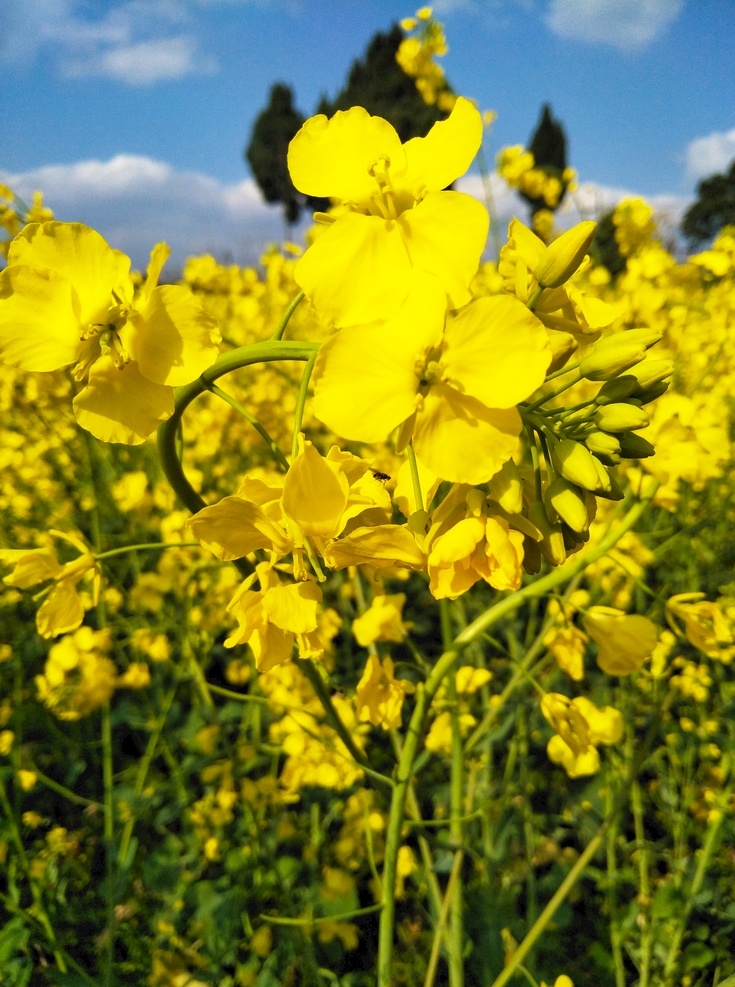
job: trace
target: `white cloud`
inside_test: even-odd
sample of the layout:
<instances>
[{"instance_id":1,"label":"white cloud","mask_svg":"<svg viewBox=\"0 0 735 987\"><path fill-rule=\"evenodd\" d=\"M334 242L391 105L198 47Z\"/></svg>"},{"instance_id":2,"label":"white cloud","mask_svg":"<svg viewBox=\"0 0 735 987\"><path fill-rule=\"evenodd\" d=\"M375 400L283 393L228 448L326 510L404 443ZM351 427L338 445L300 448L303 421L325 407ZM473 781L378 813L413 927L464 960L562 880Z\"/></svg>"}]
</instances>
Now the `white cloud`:
<instances>
[{"instance_id":1,"label":"white cloud","mask_svg":"<svg viewBox=\"0 0 735 987\"><path fill-rule=\"evenodd\" d=\"M286 232L280 207L265 204L254 181L250 179L228 184L199 173L179 171L166 163L141 156L120 154L107 161L87 160L68 165L53 165L18 174L0 172L0 181L6 183L27 202L38 188L59 220L82 222L98 230L111 244L131 256L135 266L141 269L147 264L151 246L164 239L172 249L170 269L180 268L186 256L210 252L220 259L242 263L255 263L268 242L282 242Z\"/></svg>"},{"instance_id":2,"label":"white cloud","mask_svg":"<svg viewBox=\"0 0 735 987\"><path fill-rule=\"evenodd\" d=\"M723 172L727 170L731 162L735 157L735 128L726 132L714 132L704 137L697 138L688 144L685 151L685 157L688 177L694 181L718 172Z\"/></svg>"},{"instance_id":3,"label":"white cloud","mask_svg":"<svg viewBox=\"0 0 735 987\"><path fill-rule=\"evenodd\" d=\"M210 58L203 58L197 51L196 41L189 36L183 36L146 41L135 44L111 48L97 53L94 57L70 59L62 67L62 73L68 77L105 77L118 80L130 85L143 86L162 80L179 79L189 75L211 73L217 70L216 62Z\"/></svg>"},{"instance_id":4,"label":"white cloud","mask_svg":"<svg viewBox=\"0 0 735 987\"><path fill-rule=\"evenodd\" d=\"M545 20L552 32L566 38L587 42L608 44L624 51L640 50L655 40L679 14L683 7L684 0L552 0Z\"/></svg>"},{"instance_id":5,"label":"white cloud","mask_svg":"<svg viewBox=\"0 0 735 987\"><path fill-rule=\"evenodd\" d=\"M118 0L95 19L89 16L90 7L79 0L6 0L0 52L0 60L13 65L29 65L42 51L53 58L61 74L70 77L92 76L109 78L131 85L149 85L162 80L179 79L189 75L208 74L217 70L216 60L200 53L193 30L193 10L197 0ZM182 31L182 25L190 29Z\"/></svg>"}]
</instances>

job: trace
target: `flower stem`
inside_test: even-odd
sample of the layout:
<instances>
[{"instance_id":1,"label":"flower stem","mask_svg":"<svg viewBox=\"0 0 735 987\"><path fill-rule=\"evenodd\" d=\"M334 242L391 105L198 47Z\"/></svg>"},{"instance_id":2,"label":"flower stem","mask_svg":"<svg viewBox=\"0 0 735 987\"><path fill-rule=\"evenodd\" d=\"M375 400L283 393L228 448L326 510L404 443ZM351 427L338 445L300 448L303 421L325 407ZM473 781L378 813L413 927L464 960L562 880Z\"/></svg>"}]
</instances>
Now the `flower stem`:
<instances>
[{"instance_id":1,"label":"flower stem","mask_svg":"<svg viewBox=\"0 0 735 987\"><path fill-rule=\"evenodd\" d=\"M296 309L305 296L303 291L300 291L291 302L285 311L271 339L275 341L281 341L288 323Z\"/></svg>"}]
</instances>

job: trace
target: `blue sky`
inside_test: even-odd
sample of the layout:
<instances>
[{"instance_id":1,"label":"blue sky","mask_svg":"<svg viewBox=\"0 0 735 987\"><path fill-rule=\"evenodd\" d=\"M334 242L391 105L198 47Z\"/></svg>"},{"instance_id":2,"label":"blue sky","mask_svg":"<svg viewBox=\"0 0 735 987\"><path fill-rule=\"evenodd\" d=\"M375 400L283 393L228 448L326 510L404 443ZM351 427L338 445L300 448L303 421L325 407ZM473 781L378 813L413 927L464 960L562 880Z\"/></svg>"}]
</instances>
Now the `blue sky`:
<instances>
[{"instance_id":1,"label":"blue sky","mask_svg":"<svg viewBox=\"0 0 735 987\"><path fill-rule=\"evenodd\" d=\"M60 219L88 222L142 266L154 241L168 239L177 264L188 254L207 251L239 261L252 260L266 241L284 236L279 208L264 206L241 155L253 122L275 80L293 85L301 112L311 114L321 93L336 94L354 58L362 54L373 33L414 12L414 4L383 0L0 0L0 96L3 126L0 178L25 195L40 187ZM499 146L527 142L545 100L567 129L571 161L583 186L577 200L585 209L612 203L625 194L642 194L674 218L691 199L698 179L725 167L735 155L735 65L731 54L735 29L735 0L440 0L433 9L446 28L450 51L442 62L455 89L498 113L487 149L492 160ZM498 179L493 180L501 219L524 210ZM479 179L469 176L464 188L478 191Z\"/></svg>"}]
</instances>

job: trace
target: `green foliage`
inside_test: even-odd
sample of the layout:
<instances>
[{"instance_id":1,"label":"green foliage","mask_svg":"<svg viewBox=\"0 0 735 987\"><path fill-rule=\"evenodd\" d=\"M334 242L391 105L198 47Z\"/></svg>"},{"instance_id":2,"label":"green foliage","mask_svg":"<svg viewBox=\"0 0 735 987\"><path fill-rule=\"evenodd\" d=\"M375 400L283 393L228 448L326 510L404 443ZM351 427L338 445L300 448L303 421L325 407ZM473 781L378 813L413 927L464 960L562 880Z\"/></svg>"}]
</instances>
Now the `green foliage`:
<instances>
[{"instance_id":1,"label":"green foliage","mask_svg":"<svg viewBox=\"0 0 735 987\"><path fill-rule=\"evenodd\" d=\"M531 137L528 148L534 158L534 167L541 169L547 174L557 178L561 181L563 172L567 166L567 143L564 128L560 121L553 117L550 104L544 103L542 109L540 119ZM548 203L542 198L529 196L521 192L522 197L529 204L532 214L542 209L549 209ZM560 205L565 195L563 191L555 208Z\"/></svg>"},{"instance_id":2,"label":"green foliage","mask_svg":"<svg viewBox=\"0 0 735 987\"><path fill-rule=\"evenodd\" d=\"M436 107L425 104L416 87L414 80L405 74L396 61L395 56L404 34L397 24L388 32L378 32L373 36L362 59L355 60L351 68L345 85L332 100L323 95L315 112L330 116L339 110L344 110L357 105L364 107L370 114L381 116L393 125L403 142L418 136L425 136L434 123L445 117Z\"/></svg>"},{"instance_id":3,"label":"green foliage","mask_svg":"<svg viewBox=\"0 0 735 987\"><path fill-rule=\"evenodd\" d=\"M304 122L304 118L293 105L293 90L288 86L279 82L271 87L267 106L256 118L249 143L245 151L245 156L266 202L272 203L283 202L285 220L291 225L297 221L303 207L308 206L315 209L324 208L324 201L305 196L298 192L294 186L287 167L287 152L289 144Z\"/></svg>"},{"instance_id":4,"label":"green foliage","mask_svg":"<svg viewBox=\"0 0 735 987\"><path fill-rule=\"evenodd\" d=\"M711 240L724 226L735 224L735 158L727 171L715 174L699 182L697 188L697 198L684 214L681 223L682 234L694 245Z\"/></svg>"},{"instance_id":5,"label":"green foliage","mask_svg":"<svg viewBox=\"0 0 735 987\"><path fill-rule=\"evenodd\" d=\"M594 263L603 265L614 278L624 271L626 267L626 260L620 251L615 235L615 225L613 221L614 210L609 210L600 216L598 220L594 239L590 249L590 254Z\"/></svg>"}]
</instances>

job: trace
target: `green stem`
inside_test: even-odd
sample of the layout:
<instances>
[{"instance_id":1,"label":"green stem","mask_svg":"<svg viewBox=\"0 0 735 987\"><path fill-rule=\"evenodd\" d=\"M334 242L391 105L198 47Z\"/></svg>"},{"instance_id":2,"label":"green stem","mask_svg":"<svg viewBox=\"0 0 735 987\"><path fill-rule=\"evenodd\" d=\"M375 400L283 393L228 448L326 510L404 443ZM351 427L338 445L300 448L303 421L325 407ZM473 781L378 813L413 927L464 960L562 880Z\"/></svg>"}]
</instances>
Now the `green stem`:
<instances>
[{"instance_id":1,"label":"green stem","mask_svg":"<svg viewBox=\"0 0 735 987\"><path fill-rule=\"evenodd\" d=\"M629 790L647 756L660 725L661 719L674 697L670 692L658 710L634 761L631 765L627 778L613 806L593 838L573 866L536 921L494 982L490 987L502 987L511 978L552 920L556 912L577 882L603 842L607 832L627 800Z\"/></svg>"},{"instance_id":2,"label":"green stem","mask_svg":"<svg viewBox=\"0 0 735 987\"><path fill-rule=\"evenodd\" d=\"M649 477L641 493L641 500L630 507L623 521L609 532L598 544L577 554L563 566L506 597L480 615L456 637L451 647L440 656L425 682L417 685L416 700L396 774L396 779L387 828L383 876L384 906L380 916L377 981L377 987L392 987L392 970L395 911L395 888L397 857L400 844L406 797L430 706L444 678L451 670L464 649L497 622L516 610L527 600L544 596L575 576L587 566L608 552L642 515L658 488L659 482Z\"/></svg>"},{"instance_id":3,"label":"green stem","mask_svg":"<svg viewBox=\"0 0 735 987\"><path fill-rule=\"evenodd\" d=\"M447 676L447 695L450 705L451 737L450 790L450 836L456 848L452 873L453 879L451 906L449 952L449 969L450 987L463 987L464 981L463 958L463 941L462 886L461 869L463 830L461 819L463 812L462 800L463 782L463 754L459 720L457 685L455 669ZM451 648L453 638L448 601L444 599L440 601L440 616L443 646L446 652Z\"/></svg>"},{"instance_id":4,"label":"green stem","mask_svg":"<svg viewBox=\"0 0 735 987\"><path fill-rule=\"evenodd\" d=\"M177 452L177 435L185 409L201 394L209 390L209 385L221 377L241 368L261 363L288 361L308 361L318 351L319 343L274 340L249 345L225 353L195 381L175 391L175 409L173 415L158 428L158 447L161 465L168 481L183 504L194 514L207 505L187 479Z\"/></svg>"},{"instance_id":5,"label":"green stem","mask_svg":"<svg viewBox=\"0 0 735 987\"><path fill-rule=\"evenodd\" d=\"M185 542L163 542L141 543L132 545L128 545L94 554L95 561L101 561L116 556L132 552L146 550L163 549L185 547L199 547L201 543L194 541L189 541Z\"/></svg>"},{"instance_id":6,"label":"green stem","mask_svg":"<svg viewBox=\"0 0 735 987\"><path fill-rule=\"evenodd\" d=\"M300 291L291 302L285 311L271 339L274 341L281 341L288 323L296 309L305 296L303 291Z\"/></svg>"},{"instance_id":7,"label":"green stem","mask_svg":"<svg viewBox=\"0 0 735 987\"><path fill-rule=\"evenodd\" d=\"M208 384L207 389L226 403L246 419L264 440L270 449L278 464L284 471L288 471L288 462L275 441L257 418L248 411L246 407L228 394L213 382Z\"/></svg>"},{"instance_id":8,"label":"green stem","mask_svg":"<svg viewBox=\"0 0 735 987\"><path fill-rule=\"evenodd\" d=\"M102 764L103 786L103 831L105 848L107 895L107 920L104 965L104 987L111 987L113 980L113 960L115 917L114 911L115 905L114 887L115 863L113 856L114 822L114 789L111 712L109 699L102 708Z\"/></svg>"},{"instance_id":9,"label":"green stem","mask_svg":"<svg viewBox=\"0 0 735 987\"><path fill-rule=\"evenodd\" d=\"M314 351L307 359L306 366L303 372L299 389L295 411L292 442L292 461L298 455L299 447L299 440L311 376L317 356L317 351Z\"/></svg>"}]
</instances>

